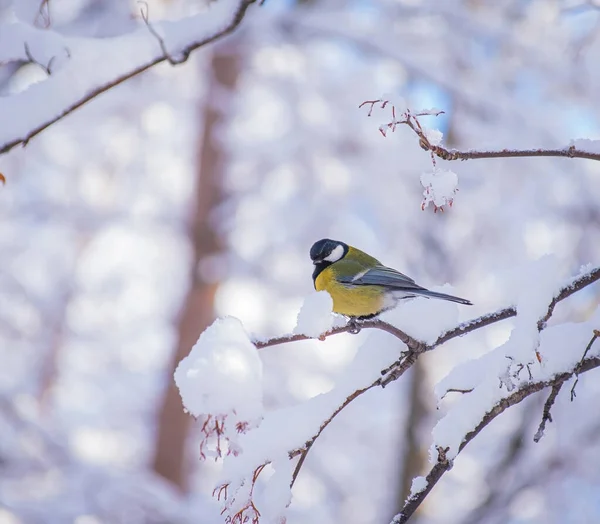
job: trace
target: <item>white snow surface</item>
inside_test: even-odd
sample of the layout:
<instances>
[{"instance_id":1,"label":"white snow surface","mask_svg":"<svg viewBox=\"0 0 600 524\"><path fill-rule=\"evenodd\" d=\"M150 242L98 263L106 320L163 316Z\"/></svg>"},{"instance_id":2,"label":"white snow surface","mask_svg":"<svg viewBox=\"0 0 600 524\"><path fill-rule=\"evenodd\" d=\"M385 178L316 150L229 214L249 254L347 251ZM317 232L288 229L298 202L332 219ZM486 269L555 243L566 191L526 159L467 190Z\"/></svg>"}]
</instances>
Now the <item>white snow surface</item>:
<instances>
[{"instance_id":1,"label":"white snow surface","mask_svg":"<svg viewBox=\"0 0 600 524\"><path fill-rule=\"evenodd\" d=\"M333 324L334 318L332 314L333 302L329 293L325 291L314 292L307 296L298 314L296 327L294 329L294 334L301 334L313 338L317 338L322 334L331 329Z\"/></svg>"},{"instance_id":2,"label":"white snow surface","mask_svg":"<svg viewBox=\"0 0 600 524\"><path fill-rule=\"evenodd\" d=\"M232 417L235 421L256 423L263 414L262 365L256 348L248 337L240 321L232 316L217 320L202 333L198 341L193 347L189 355L180 362L174 374L175 381L179 389L184 407L194 416L205 415L225 415Z\"/></svg>"},{"instance_id":3,"label":"white snow surface","mask_svg":"<svg viewBox=\"0 0 600 524\"><path fill-rule=\"evenodd\" d=\"M458 175L452 171L435 168L432 172L426 172L421 174L420 180L424 189L423 194L422 208L427 207L431 202L438 208L452 203L458 187Z\"/></svg>"}]
</instances>

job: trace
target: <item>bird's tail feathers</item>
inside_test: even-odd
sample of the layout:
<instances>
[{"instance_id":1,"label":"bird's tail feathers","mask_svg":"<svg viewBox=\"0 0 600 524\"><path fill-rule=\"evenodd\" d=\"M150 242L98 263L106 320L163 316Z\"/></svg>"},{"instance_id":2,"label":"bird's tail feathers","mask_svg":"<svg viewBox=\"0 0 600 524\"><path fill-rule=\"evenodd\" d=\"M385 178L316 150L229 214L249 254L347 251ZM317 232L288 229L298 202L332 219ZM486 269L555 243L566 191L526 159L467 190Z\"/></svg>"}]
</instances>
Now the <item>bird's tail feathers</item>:
<instances>
[{"instance_id":1,"label":"bird's tail feathers","mask_svg":"<svg viewBox=\"0 0 600 524\"><path fill-rule=\"evenodd\" d=\"M430 298L435 298L449 301L465 305L473 305L471 301L458 297L446 294L428 290L424 289L423 290L419 290L416 294Z\"/></svg>"}]
</instances>

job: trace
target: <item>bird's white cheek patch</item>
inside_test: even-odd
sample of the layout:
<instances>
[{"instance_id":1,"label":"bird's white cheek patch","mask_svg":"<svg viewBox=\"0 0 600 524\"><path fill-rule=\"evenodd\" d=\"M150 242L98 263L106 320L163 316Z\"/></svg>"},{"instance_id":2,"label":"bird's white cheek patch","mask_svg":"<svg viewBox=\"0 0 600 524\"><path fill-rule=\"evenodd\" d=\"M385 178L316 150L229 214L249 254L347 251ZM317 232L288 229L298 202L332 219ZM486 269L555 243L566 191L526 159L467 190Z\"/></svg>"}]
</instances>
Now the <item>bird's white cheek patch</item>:
<instances>
[{"instance_id":1,"label":"bird's white cheek patch","mask_svg":"<svg viewBox=\"0 0 600 524\"><path fill-rule=\"evenodd\" d=\"M325 261L332 262L332 263L337 261L341 259L344 253L344 249L342 245L337 245L328 256L324 258Z\"/></svg>"}]
</instances>

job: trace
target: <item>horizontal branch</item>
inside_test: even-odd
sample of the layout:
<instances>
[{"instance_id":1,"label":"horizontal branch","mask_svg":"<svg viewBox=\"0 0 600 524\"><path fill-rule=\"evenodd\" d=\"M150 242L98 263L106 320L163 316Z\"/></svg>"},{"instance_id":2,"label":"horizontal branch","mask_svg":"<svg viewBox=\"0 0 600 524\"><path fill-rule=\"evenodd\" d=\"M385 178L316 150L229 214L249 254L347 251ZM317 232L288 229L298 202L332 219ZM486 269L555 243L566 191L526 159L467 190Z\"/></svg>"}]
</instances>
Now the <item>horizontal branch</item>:
<instances>
[{"instance_id":1,"label":"horizontal branch","mask_svg":"<svg viewBox=\"0 0 600 524\"><path fill-rule=\"evenodd\" d=\"M370 319L347 324L343 326L336 327L322 334L319 338L320 341L330 336L342 333L350 333L354 334L363 329L377 329L382 330L391 334L406 344L408 348L414 351L421 351L425 349L424 343L409 335L402 330L388 323L378 319ZM253 342L256 348L260 349L285 343L306 340L314 340L314 338L301 334L290 334L263 340L257 340Z\"/></svg>"},{"instance_id":2,"label":"horizontal branch","mask_svg":"<svg viewBox=\"0 0 600 524\"><path fill-rule=\"evenodd\" d=\"M516 316L517 312L516 307L510 306L479 317L461 324L447 331L438 337L436 341L427 346L427 350L431 350L448 341L454 338L460 337L471 332L509 318ZM538 323L538 329L542 329L550 318L557 304L584 288L600 279L600 266L590 270L583 274L575 278L570 282L562 287L550 303L546 313Z\"/></svg>"},{"instance_id":3,"label":"horizontal branch","mask_svg":"<svg viewBox=\"0 0 600 524\"><path fill-rule=\"evenodd\" d=\"M425 150L436 156L446 161L462 160L528 157L550 157L579 158L600 161L600 151L596 152L583 150L574 145L559 149L508 149L481 151L474 150L462 151L446 148L430 141L425 130L421 125L418 117L426 115L432 115L436 116L442 112L412 113L409 109L397 108L388 100L378 99L363 102L358 107L370 106L367 116L371 116L376 105L381 109L388 108L391 112L392 119L380 127L380 131L385 137L388 130L395 131L398 125L406 125L419 137L419 145ZM400 117L396 119L396 112Z\"/></svg>"},{"instance_id":4,"label":"horizontal branch","mask_svg":"<svg viewBox=\"0 0 600 524\"><path fill-rule=\"evenodd\" d=\"M551 386L556 392L568 380L576 374L580 374L600 367L600 356L595 356L586 359L581 362L571 371L558 374L551 380L529 383L498 403L486 414L475 428L465 436L459 448L458 454L488 425L498 416L510 407L519 403L529 396ZM409 497L405 503L400 513L392 520L392 524L403 524L407 522L426 498L432 489L445 473L451 469L453 463L446 459L444 452L427 475L425 488Z\"/></svg>"},{"instance_id":5,"label":"horizontal branch","mask_svg":"<svg viewBox=\"0 0 600 524\"><path fill-rule=\"evenodd\" d=\"M566 148L558 149L527 149L521 150L509 149L482 151L460 151L453 149L449 150L441 146L432 145L428 141L424 143L420 141L421 146L425 149L430 151L440 158L447 161L458 160L486 159L501 158L536 157L550 157L579 158L600 161L600 152L598 153L582 150L572 145Z\"/></svg>"},{"instance_id":6,"label":"horizontal branch","mask_svg":"<svg viewBox=\"0 0 600 524\"><path fill-rule=\"evenodd\" d=\"M193 51L208 44L212 43L233 32L239 25L243 19L249 6L257 0L240 0L229 21L223 24L221 28L210 35L187 44L178 49L174 49L169 53L165 52L164 41L160 39L161 54L102 84L89 89L79 98L57 110L50 109L46 111L49 116L20 136L0 144L0 155L6 153L18 145L26 145L33 138L52 125L83 106L101 94L163 62L167 61L173 63L173 55L177 56L177 63L185 62ZM50 82L60 75L60 71L44 81ZM156 37L156 32L153 28L149 35ZM108 40L106 38L102 44L103 49ZM38 93L41 85L37 83L36 88ZM106 56L106 60L112 60L110 56ZM21 94L13 96L22 98ZM205 16L211 16L210 12ZM53 88L59 88L56 84ZM36 106L42 103L42 99ZM12 117L6 120L14 120Z\"/></svg>"}]
</instances>

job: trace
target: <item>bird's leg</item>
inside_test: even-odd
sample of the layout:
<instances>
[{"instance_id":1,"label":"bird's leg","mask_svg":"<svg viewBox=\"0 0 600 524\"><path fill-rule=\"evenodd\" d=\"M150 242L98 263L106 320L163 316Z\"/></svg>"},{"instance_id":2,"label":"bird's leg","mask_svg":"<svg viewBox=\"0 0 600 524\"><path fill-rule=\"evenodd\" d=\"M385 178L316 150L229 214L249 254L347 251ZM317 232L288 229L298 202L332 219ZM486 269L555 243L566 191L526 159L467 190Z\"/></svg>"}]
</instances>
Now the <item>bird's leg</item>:
<instances>
[{"instance_id":1,"label":"bird's leg","mask_svg":"<svg viewBox=\"0 0 600 524\"><path fill-rule=\"evenodd\" d=\"M350 328L348 332L352 334L356 334L360 333L361 329L361 328L358 321L355 317L349 317L348 321L348 325Z\"/></svg>"}]
</instances>

